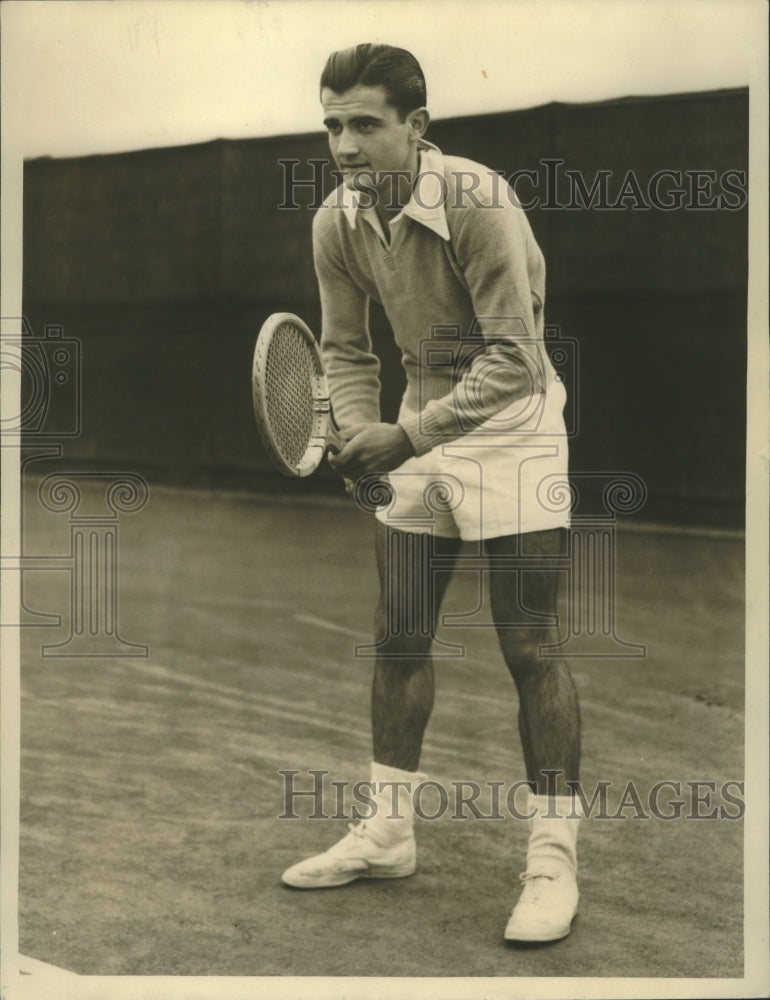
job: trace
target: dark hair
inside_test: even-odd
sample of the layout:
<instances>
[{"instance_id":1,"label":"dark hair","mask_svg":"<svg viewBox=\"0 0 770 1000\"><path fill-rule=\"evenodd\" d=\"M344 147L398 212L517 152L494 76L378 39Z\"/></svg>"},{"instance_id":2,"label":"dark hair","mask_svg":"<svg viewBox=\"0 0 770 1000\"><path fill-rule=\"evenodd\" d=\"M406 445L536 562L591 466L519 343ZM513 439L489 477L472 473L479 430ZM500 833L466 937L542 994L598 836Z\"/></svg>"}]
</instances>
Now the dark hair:
<instances>
[{"instance_id":1,"label":"dark hair","mask_svg":"<svg viewBox=\"0 0 770 1000\"><path fill-rule=\"evenodd\" d=\"M359 84L366 86L383 86L386 90L388 101L399 113L403 119L411 111L424 106L427 99L425 79L419 64L413 55L406 50L384 44L364 43L353 47L335 52L329 56L321 76L320 87L330 89L336 93L342 93Z\"/></svg>"}]
</instances>

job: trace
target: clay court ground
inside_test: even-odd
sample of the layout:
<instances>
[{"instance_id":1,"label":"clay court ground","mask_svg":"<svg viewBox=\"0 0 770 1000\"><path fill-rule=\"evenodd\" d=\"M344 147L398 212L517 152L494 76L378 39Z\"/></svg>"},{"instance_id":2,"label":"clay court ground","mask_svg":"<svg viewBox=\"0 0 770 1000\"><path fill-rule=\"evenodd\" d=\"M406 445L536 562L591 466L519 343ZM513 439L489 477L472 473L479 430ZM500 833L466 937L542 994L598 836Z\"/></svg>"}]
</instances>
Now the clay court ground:
<instances>
[{"instance_id":1,"label":"clay court ground","mask_svg":"<svg viewBox=\"0 0 770 1000\"><path fill-rule=\"evenodd\" d=\"M375 593L370 520L346 499L206 493L151 486L147 507L120 519L119 624L123 639L150 647L146 658L67 659L41 656L41 644L63 641L69 633L69 572L55 569L25 573L26 607L62 615L61 626L22 630L22 753L19 923L21 954L82 974L119 976L610 977L734 978L743 976L743 821L736 819L639 819L629 807L623 818L585 823L581 835L581 909L571 936L552 947L506 947L501 935L517 890L526 842L526 827L515 820L443 819L418 824L419 869L412 878L313 893L290 891L278 881L284 867L329 845L345 831L345 821L302 818L285 820L282 769L298 770L297 786L310 769L328 769L330 778L350 782L369 776L368 702L371 661L354 655L354 646L367 642ZM583 784L610 781L612 803L632 781L643 799L661 779L681 783L686 815L694 809L688 781L712 781L716 791L697 812L737 812L720 792L728 781L742 781L744 765L744 543L739 535L677 534L618 524L616 632L621 639L647 646L643 659L576 659L570 663L583 705ZM425 773L446 785L457 779L511 783L525 776L515 725L516 696L484 609L443 626L442 639L466 646L465 656L436 660L437 698L422 761ZM25 497L26 545L38 553L67 553L67 518L41 508L33 480ZM445 611L466 616L478 607L479 570L455 575Z\"/></svg>"}]
</instances>

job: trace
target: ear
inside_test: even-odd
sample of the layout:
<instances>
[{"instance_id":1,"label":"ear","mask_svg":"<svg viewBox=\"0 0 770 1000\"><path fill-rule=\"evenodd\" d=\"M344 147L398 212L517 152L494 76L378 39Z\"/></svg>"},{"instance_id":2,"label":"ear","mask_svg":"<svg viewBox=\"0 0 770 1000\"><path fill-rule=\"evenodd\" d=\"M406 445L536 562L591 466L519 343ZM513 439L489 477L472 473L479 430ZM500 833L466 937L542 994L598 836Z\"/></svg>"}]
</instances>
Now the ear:
<instances>
[{"instance_id":1,"label":"ear","mask_svg":"<svg viewBox=\"0 0 770 1000\"><path fill-rule=\"evenodd\" d=\"M419 140L426 132L430 122L430 116L427 108L422 107L409 112L406 118L406 122L409 127L409 138L415 140Z\"/></svg>"}]
</instances>

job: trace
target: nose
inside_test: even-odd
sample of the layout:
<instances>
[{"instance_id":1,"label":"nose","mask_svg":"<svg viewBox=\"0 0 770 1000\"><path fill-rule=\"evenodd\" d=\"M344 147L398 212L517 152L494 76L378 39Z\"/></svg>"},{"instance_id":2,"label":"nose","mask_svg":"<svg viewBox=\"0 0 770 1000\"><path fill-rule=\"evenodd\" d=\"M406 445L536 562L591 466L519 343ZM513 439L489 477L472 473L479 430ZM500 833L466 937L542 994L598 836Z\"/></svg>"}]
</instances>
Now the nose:
<instances>
[{"instance_id":1,"label":"nose","mask_svg":"<svg viewBox=\"0 0 770 1000\"><path fill-rule=\"evenodd\" d=\"M347 159L353 158L358 153L358 147L355 135L350 129L343 129L338 137L337 146L337 153L340 158Z\"/></svg>"}]
</instances>

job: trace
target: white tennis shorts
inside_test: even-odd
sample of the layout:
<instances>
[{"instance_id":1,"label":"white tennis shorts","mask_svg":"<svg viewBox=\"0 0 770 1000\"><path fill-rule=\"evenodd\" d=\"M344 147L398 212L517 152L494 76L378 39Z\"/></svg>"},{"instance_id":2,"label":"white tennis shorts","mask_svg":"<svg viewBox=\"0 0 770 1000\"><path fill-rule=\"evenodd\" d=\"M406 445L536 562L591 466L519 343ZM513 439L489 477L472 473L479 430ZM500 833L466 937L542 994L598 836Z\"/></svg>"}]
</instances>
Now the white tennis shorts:
<instances>
[{"instance_id":1,"label":"white tennis shorts","mask_svg":"<svg viewBox=\"0 0 770 1000\"><path fill-rule=\"evenodd\" d=\"M567 395L561 382L553 382L546 393L525 402L518 401L474 429L447 444L438 445L423 456L411 458L387 476L393 491L393 502L377 510L376 519L396 529L471 541L569 526L571 497L568 481L568 445L563 413ZM411 412L402 405L401 416Z\"/></svg>"}]
</instances>

